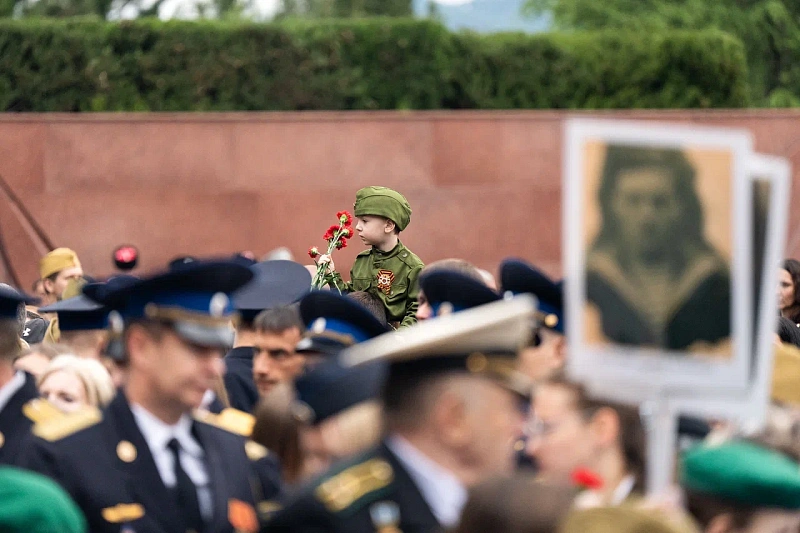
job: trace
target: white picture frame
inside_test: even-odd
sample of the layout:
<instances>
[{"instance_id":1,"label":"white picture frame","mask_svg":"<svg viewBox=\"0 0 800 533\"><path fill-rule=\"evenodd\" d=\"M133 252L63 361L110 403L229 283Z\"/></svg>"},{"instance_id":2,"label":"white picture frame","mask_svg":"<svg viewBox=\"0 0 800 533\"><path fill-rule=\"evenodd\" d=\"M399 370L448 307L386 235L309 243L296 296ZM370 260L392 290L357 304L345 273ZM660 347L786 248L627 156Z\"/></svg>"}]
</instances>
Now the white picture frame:
<instances>
[{"instance_id":1,"label":"white picture frame","mask_svg":"<svg viewBox=\"0 0 800 533\"><path fill-rule=\"evenodd\" d=\"M714 390L733 392L747 390L751 367L752 327L750 318L752 294L751 267L751 214L752 190L749 170L753 144L752 137L748 131L648 122L575 118L568 121L565 128L563 236L566 279L567 335L570 348L567 370L570 377L586 383L614 383L626 386L619 394L620 399L643 401L673 391L686 395ZM603 344L588 342L586 337L588 232L586 219L591 215L590 182L597 191L602 187L601 167L596 164L593 176L587 177L587 167L598 146L669 150L695 156L700 169L696 174L708 183L721 173L706 170L715 158L724 163L725 183L720 190L729 197L728 207L718 206L716 219L728 223L718 234L729 244L730 300L730 348L726 357L713 357L693 352L610 342ZM705 197L693 190L699 202L710 197L707 190ZM704 225L698 232L704 235L707 229Z\"/></svg>"}]
</instances>

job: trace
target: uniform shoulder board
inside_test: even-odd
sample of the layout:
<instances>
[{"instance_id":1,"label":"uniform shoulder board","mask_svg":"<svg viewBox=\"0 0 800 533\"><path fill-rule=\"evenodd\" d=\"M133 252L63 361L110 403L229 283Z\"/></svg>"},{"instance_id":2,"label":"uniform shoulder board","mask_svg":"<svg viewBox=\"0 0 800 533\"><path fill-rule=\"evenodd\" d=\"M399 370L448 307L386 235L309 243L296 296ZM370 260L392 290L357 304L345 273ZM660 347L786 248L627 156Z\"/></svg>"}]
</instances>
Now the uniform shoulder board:
<instances>
[{"instance_id":1,"label":"uniform shoulder board","mask_svg":"<svg viewBox=\"0 0 800 533\"><path fill-rule=\"evenodd\" d=\"M393 469L389 463L382 459L371 459L348 468L321 483L315 491L315 495L326 507L329 511L337 513L347 509L366 496L382 489L390 484L394 477Z\"/></svg>"},{"instance_id":2,"label":"uniform shoulder board","mask_svg":"<svg viewBox=\"0 0 800 533\"><path fill-rule=\"evenodd\" d=\"M247 440L245 444L245 451L248 458L252 461L257 461L269 455L269 451L266 447L251 440Z\"/></svg>"},{"instance_id":3,"label":"uniform shoulder board","mask_svg":"<svg viewBox=\"0 0 800 533\"><path fill-rule=\"evenodd\" d=\"M31 433L45 440L52 442L62 439L98 423L102 420L102 413L97 407L86 407L77 412L66 414L57 418L53 418L34 425Z\"/></svg>"},{"instance_id":4,"label":"uniform shoulder board","mask_svg":"<svg viewBox=\"0 0 800 533\"><path fill-rule=\"evenodd\" d=\"M58 418L64 417L65 413L60 410L47 400L40 398L36 398L24 404L22 409L23 413L28 419L37 424Z\"/></svg>"},{"instance_id":5,"label":"uniform shoulder board","mask_svg":"<svg viewBox=\"0 0 800 533\"><path fill-rule=\"evenodd\" d=\"M245 412L231 408L227 408L218 414L203 412L196 413L195 417L200 421L239 435L246 437L250 437L255 421L255 417Z\"/></svg>"}]
</instances>

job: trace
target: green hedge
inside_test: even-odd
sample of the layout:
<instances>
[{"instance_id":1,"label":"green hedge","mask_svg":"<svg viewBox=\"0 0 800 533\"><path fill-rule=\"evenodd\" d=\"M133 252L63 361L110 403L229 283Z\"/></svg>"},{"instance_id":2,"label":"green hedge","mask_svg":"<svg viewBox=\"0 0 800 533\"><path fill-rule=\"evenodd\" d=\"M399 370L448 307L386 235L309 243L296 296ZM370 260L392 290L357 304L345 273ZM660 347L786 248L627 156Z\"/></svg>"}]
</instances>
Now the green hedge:
<instances>
[{"instance_id":1,"label":"green hedge","mask_svg":"<svg viewBox=\"0 0 800 533\"><path fill-rule=\"evenodd\" d=\"M136 111L422 109L742 107L747 104L747 70L744 49L740 41L719 32L640 34L608 33L528 36L517 34L479 35L450 32L435 22L389 19L271 24L139 21L114 24L94 21L5 21L0 24L0 109L11 111Z\"/></svg>"}]
</instances>

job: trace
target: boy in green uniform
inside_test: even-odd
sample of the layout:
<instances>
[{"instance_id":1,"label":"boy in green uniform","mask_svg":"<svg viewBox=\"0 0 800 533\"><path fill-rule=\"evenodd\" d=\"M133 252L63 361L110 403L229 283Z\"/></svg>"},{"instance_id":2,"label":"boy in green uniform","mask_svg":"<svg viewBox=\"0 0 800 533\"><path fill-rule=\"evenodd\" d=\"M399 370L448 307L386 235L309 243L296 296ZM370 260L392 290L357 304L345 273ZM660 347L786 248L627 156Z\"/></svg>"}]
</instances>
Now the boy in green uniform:
<instances>
[{"instance_id":1,"label":"boy in green uniform","mask_svg":"<svg viewBox=\"0 0 800 533\"><path fill-rule=\"evenodd\" d=\"M425 264L399 241L399 235L410 223L411 209L405 197L394 190L385 187L371 186L357 191L354 212L357 222L355 229L364 243L371 247L358 255L351 270L351 281L346 284L338 273L334 273L333 282L341 290L366 291L379 298L384 305L389 323L399 323L400 327L412 325L416 322L419 272ZM335 266L329 256L322 256L319 262L329 262L329 270L334 272Z\"/></svg>"}]
</instances>

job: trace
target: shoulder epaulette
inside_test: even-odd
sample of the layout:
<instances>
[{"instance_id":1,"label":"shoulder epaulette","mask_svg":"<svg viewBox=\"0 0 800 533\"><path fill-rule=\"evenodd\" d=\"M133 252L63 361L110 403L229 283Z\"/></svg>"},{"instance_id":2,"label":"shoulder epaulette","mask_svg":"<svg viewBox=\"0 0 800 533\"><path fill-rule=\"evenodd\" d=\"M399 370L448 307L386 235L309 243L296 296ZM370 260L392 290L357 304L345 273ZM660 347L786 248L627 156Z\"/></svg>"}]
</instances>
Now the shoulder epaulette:
<instances>
[{"instance_id":1,"label":"shoulder epaulette","mask_svg":"<svg viewBox=\"0 0 800 533\"><path fill-rule=\"evenodd\" d=\"M226 408L221 413L217 414L205 412L197 412L194 417L200 421L239 435L246 437L250 437L255 421L255 417L245 412L231 408Z\"/></svg>"},{"instance_id":2,"label":"shoulder epaulette","mask_svg":"<svg viewBox=\"0 0 800 533\"><path fill-rule=\"evenodd\" d=\"M46 422L58 418L64 417L65 413L60 410L47 400L40 398L36 398L24 404L22 409L23 413L28 419L37 424Z\"/></svg>"},{"instance_id":3,"label":"shoulder epaulette","mask_svg":"<svg viewBox=\"0 0 800 533\"><path fill-rule=\"evenodd\" d=\"M33 434L45 440L52 442L59 440L99 423L102 419L102 413L97 407L86 407L79 411L54 418L35 424L32 430Z\"/></svg>"},{"instance_id":4,"label":"shoulder epaulette","mask_svg":"<svg viewBox=\"0 0 800 533\"><path fill-rule=\"evenodd\" d=\"M392 482L394 476L392 466L383 459L372 459L348 468L321 483L315 491L316 497L332 512L340 512L350 507L356 502L371 493L379 490L387 486Z\"/></svg>"}]
</instances>

